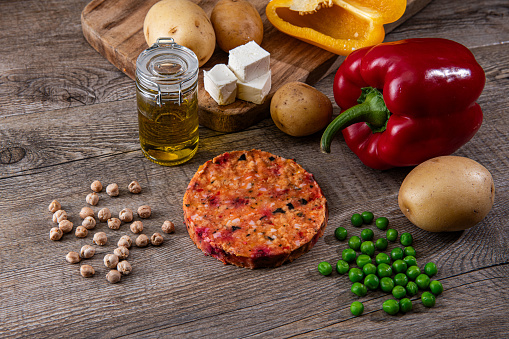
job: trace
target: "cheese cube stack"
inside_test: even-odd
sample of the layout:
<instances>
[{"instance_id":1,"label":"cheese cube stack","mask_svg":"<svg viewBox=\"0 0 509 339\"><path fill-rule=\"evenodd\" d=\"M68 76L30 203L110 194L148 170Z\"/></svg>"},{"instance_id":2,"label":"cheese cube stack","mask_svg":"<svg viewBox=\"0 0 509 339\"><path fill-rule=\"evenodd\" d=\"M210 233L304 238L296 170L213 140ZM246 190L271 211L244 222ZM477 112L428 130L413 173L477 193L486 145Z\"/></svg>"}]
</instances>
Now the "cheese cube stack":
<instances>
[{"instance_id":1,"label":"cheese cube stack","mask_svg":"<svg viewBox=\"0 0 509 339\"><path fill-rule=\"evenodd\" d=\"M270 91L271 87L270 54L253 41L230 50L229 55L228 65L220 64L216 65L209 71L204 71L204 83L205 89L219 105L226 105L232 103L237 98L257 104L261 104Z\"/></svg>"},{"instance_id":2,"label":"cheese cube stack","mask_svg":"<svg viewBox=\"0 0 509 339\"><path fill-rule=\"evenodd\" d=\"M234 102L237 94L237 78L233 72L224 64L217 64L208 72L204 70L204 88L219 105L227 105Z\"/></svg>"}]
</instances>

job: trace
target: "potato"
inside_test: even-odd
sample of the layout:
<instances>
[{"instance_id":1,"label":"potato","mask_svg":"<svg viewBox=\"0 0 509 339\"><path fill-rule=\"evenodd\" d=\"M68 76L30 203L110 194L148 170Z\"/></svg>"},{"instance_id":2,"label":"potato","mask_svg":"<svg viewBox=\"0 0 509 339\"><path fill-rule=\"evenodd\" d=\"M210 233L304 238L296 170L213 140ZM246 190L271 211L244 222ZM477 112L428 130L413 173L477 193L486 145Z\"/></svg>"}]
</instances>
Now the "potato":
<instances>
[{"instance_id":1,"label":"potato","mask_svg":"<svg viewBox=\"0 0 509 339\"><path fill-rule=\"evenodd\" d=\"M253 40L260 46L263 38L263 22L257 10L250 2L243 0L220 0L214 7L211 14L211 21L215 32L218 45L223 51L228 52L232 49Z\"/></svg>"},{"instance_id":2,"label":"potato","mask_svg":"<svg viewBox=\"0 0 509 339\"><path fill-rule=\"evenodd\" d=\"M275 93L271 101L270 109L271 117L278 128L285 133L294 136L307 136L319 131L328 125L332 116L332 103L328 97L313 87L301 82L290 82L279 88Z\"/></svg>"},{"instance_id":3,"label":"potato","mask_svg":"<svg viewBox=\"0 0 509 339\"><path fill-rule=\"evenodd\" d=\"M477 162L468 158L456 156L441 156L424 162L413 169L404 180L399 190L398 201L401 210L414 225L431 232L456 231L468 229L483 220L491 209L494 202L495 191L493 179L489 171Z\"/></svg>"},{"instance_id":4,"label":"potato","mask_svg":"<svg viewBox=\"0 0 509 339\"><path fill-rule=\"evenodd\" d=\"M216 42L215 33L211 23L206 13L196 4L187 0L163 0L156 3L151 7L146 16L144 22L144 33L147 44L151 47L160 37L172 37L177 44L184 46L192 50L197 56L200 67L208 61L214 52Z\"/></svg>"}]
</instances>

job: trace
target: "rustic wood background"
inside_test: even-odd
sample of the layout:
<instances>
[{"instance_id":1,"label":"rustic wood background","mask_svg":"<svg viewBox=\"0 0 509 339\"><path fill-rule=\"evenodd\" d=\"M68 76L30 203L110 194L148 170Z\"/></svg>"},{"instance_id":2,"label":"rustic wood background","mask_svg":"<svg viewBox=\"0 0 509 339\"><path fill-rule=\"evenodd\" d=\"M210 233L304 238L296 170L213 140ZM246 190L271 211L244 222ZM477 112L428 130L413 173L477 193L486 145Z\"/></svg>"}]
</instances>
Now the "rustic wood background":
<instances>
[{"instance_id":1,"label":"rustic wood background","mask_svg":"<svg viewBox=\"0 0 509 339\"><path fill-rule=\"evenodd\" d=\"M485 122L476 136L455 154L475 159L490 170L495 180L496 196L494 208L483 222L468 231L448 234L431 234L416 228L404 218L397 205L398 188L410 168L376 171L363 166L339 137L333 144L333 154L323 156L318 149L320 134L298 139L282 134L269 118L243 132L224 134L201 128L200 148L195 158L185 165L172 168L161 167L146 160L139 150L134 83L87 44L81 33L80 14L89 0L0 1L0 202L0 337L110 338L115 337L151 338L156 337L364 337L373 335L389 337L509 337L509 264L508 126L507 122L509 77L509 8L506 0L436 0L385 38L390 41L413 37L445 37L468 45L486 71L487 83L479 102L485 113ZM183 225L181 203L186 185L200 164L224 151L258 148L294 159L315 175L330 203L330 220L324 236L310 252L289 265L274 269L249 270L225 265L201 253L190 240ZM342 225L355 232L348 224L351 213L372 210L378 216L388 216L394 229L413 233L420 265L433 260L439 267L438 277L445 289L434 308L427 309L414 297L414 310L407 315L389 316L380 309L386 294L372 291L363 299L365 310L363 317L351 317L349 303L359 299L350 292L351 284L345 275L319 276L315 266L323 259L335 264L346 243L334 240L333 229ZM163 246L131 250L132 273L115 286L106 282L102 256L112 251L119 236L130 233L125 225L118 231L109 230L102 222L93 232L106 231L110 242L88 261L97 271L91 280L79 276L79 266L66 263L65 254L92 242L92 234L82 240L69 233L60 242L49 241L48 234L53 225L47 207L51 200L59 199L76 225L91 182L96 179L106 183L117 182L122 189L119 198L110 198L103 192L97 209L107 206L116 214L121 208L149 204L153 209L153 217L144 223L147 235L159 230L164 219L175 221L177 233L166 236ZM136 178L144 188L140 195L130 196L125 186ZM315 86L332 98L332 74Z\"/></svg>"}]
</instances>

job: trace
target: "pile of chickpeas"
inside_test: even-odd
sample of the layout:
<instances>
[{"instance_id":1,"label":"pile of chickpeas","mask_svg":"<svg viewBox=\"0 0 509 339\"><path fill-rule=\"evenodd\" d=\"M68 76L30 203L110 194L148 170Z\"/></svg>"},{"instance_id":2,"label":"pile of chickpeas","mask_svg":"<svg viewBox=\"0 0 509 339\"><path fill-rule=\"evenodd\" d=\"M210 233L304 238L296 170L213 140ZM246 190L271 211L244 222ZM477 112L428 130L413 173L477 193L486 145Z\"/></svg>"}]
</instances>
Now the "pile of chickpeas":
<instances>
[{"instance_id":1,"label":"pile of chickpeas","mask_svg":"<svg viewBox=\"0 0 509 339\"><path fill-rule=\"evenodd\" d=\"M163 244L165 238L159 233L153 233L150 239L143 231L143 222L139 220L133 222L134 214L130 208L124 208L119 213L118 218L112 216L111 211L106 207L99 210L97 214L97 221L93 209L89 206L84 206L78 214L82 220L82 224L76 227L74 233L77 238L88 238L89 231L95 228L98 222L106 223L111 230L119 230L123 223L130 223L131 232L138 235L134 241L137 247L147 247L150 243L154 246L159 246ZM122 276L130 274L132 270L132 266L127 260L133 241L129 235L125 234L117 241L117 247L113 252L105 255L103 261L105 266L110 269L105 278L111 283L116 283L120 281ZM62 239L63 235L72 232L74 225L68 218L68 214L57 200L53 200L49 205L48 210L53 214L52 221L59 225L50 229L50 240L57 241ZM96 232L93 237L91 245L83 245L79 252L71 251L66 256L66 260L72 264L78 264L84 259L92 258L95 254L95 249L93 245L104 246L108 243L108 238L105 232ZM103 189L102 183L96 179L90 186L92 192L87 195L85 199L86 203L92 206L96 206L100 199L99 194ZM150 218L152 213L150 206L142 204L136 211L139 218L144 219ZM80 266L80 274L86 278L94 276L95 272L94 268L88 264L84 264ZM106 193L112 197L117 197L119 193L119 187L115 182L106 186ZM127 187L130 193L135 194L141 193L142 189L138 181L132 181ZM162 231L169 234L175 231L174 223L166 219L161 227Z\"/></svg>"}]
</instances>

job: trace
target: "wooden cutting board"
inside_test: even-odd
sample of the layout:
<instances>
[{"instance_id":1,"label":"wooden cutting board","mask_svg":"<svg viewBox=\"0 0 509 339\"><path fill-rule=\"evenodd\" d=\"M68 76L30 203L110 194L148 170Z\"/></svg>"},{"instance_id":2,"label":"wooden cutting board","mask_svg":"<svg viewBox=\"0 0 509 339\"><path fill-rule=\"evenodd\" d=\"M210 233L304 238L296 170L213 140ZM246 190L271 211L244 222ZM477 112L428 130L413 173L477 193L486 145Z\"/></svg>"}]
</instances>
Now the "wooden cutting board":
<instances>
[{"instance_id":1,"label":"wooden cutting board","mask_svg":"<svg viewBox=\"0 0 509 339\"><path fill-rule=\"evenodd\" d=\"M216 131L231 132L242 130L269 116L270 99L275 91L282 85L291 81L301 81L312 85L336 68L343 58L280 32L267 20L264 9L269 0L250 0L258 10L264 23L264 38L261 46L271 54L272 89L264 103L260 105L238 100L228 106L218 106L203 88L203 72L200 71L198 92L200 124ZM143 34L143 23L146 13L157 0L92 0L81 13L82 32L90 45L128 76L134 79L136 60L139 54L148 47ZM406 14L398 21L385 27L387 33L426 6L432 0L408 0ZM217 48L214 55L201 69L208 70L218 63L227 63L228 54ZM192 0L201 6L209 16L217 0Z\"/></svg>"}]
</instances>

